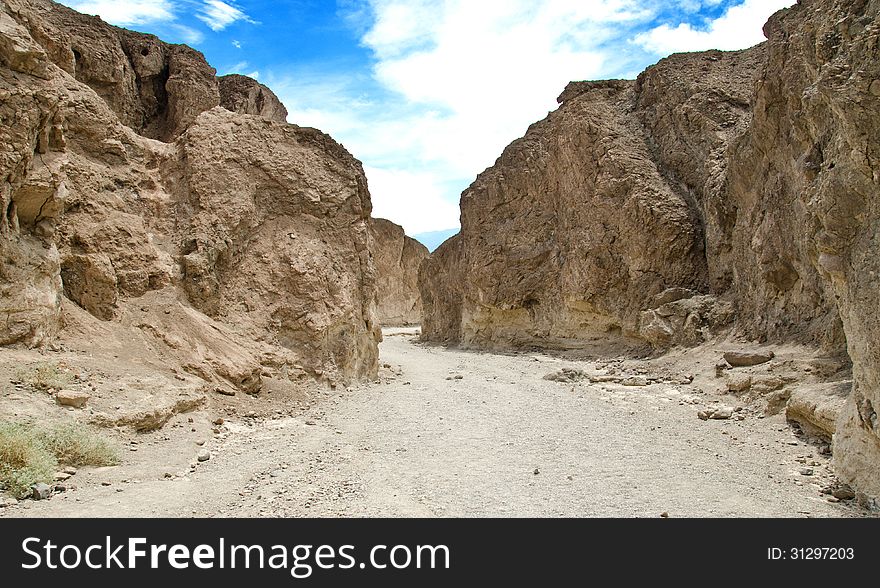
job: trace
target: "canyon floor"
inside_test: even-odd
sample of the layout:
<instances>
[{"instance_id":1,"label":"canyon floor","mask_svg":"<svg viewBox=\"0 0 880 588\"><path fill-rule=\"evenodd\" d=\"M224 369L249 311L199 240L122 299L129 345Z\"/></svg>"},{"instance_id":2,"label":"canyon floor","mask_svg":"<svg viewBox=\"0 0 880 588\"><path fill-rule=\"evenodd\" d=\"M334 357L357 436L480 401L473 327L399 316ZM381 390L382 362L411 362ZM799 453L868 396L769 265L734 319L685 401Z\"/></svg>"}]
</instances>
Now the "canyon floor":
<instances>
[{"instance_id":1,"label":"canyon floor","mask_svg":"<svg viewBox=\"0 0 880 588\"><path fill-rule=\"evenodd\" d=\"M380 382L338 392L323 392L303 401L301 410L225 418L220 434L211 434L213 415L206 411L177 416L161 431L118 440L126 446L121 466L79 470L68 490L42 502L26 501L0 511L0 516L49 517L653 517L863 517L867 513L851 502L830 503L817 490L832 480L829 458L778 416L766 417L745 405L735 419L699 421L697 410L721 402L737 407L736 400L689 385L655 384L643 387L547 381L543 376L565 367L590 368L592 362L534 352L490 354L419 344L415 329L387 330L381 349L383 368ZM649 361L627 360L619 365L645 372L674 370L676 357ZM688 354L690 369L709 378L715 364L714 350ZM202 442L212 457L196 465Z\"/></svg>"}]
</instances>

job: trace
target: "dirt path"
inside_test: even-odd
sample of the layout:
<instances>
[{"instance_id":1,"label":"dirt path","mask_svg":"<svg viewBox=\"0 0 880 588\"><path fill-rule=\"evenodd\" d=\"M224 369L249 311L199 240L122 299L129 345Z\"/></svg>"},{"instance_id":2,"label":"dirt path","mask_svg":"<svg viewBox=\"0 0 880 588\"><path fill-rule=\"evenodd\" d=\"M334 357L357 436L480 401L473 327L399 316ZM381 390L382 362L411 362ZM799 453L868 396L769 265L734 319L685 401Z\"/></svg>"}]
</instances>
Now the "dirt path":
<instances>
[{"instance_id":1,"label":"dirt path","mask_svg":"<svg viewBox=\"0 0 880 588\"><path fill-rule=\"evenodd\" d=\"M192 455L163 455L170 463L176 458L185 469L168 479L155 475L139 480L134 465L79 473L80 487L43 503L25 502L4 512L4 516L418 516L489 516L656 517L666 511L671 516L858 516L862 512L852 505L829 503L816 492L821 482L828 480L828 459L795 437L781 417L700 422L692 393L684 386L657 385L641 388L587 384L561 384L544 380L544 374L575 363L538 354L505 355L479 354L417 344L410 333L399 332L382 343L382 360L399 373L381 383L328 396L301 416L256 421L244 419L227 422L231 435L208 443L213 458L190 473L185 470L199 447L188 448ZM816 470L813 476L803 476L804 461ZM100 486L102 476L111 481L109 486ZM163 459L161 449L151 459Z\"/></svg>"}]
</instances>

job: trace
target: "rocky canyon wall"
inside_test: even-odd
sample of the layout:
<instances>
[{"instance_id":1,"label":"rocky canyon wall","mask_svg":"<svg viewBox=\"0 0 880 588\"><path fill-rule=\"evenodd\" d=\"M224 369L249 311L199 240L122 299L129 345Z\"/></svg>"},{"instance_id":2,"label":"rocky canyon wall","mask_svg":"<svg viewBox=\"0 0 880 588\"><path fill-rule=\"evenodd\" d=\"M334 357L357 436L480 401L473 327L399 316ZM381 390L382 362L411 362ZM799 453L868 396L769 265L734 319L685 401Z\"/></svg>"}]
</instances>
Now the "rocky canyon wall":
<instances>
[{"instance_id":1,"label":"rocky canyon wall","mask_svg":"<svg viewBox=\"0 0 880 588\"><path fill-rule=\"evenodd\" d=\"M421 264L429 255L428 249L422 244L406 235L403 228L385 219L371 219L371 228L373 243L373 256L376 269L378 292L378 300L377 315L379 324L383 327L395 327L417 325L421 323L422 305L418 285L418 274Z\"/></svg>"},{"instance_id":2,"label":"rocky canyon wall","mask_svg":"<svg viewBox=\"0 0 880 588\"><path fill-rule=\"evenodd\" d=\"M4 149L0 158L0 278L0 309L7 319L0 324L0 344L44 345L65 334L67 326L80 320L101 321L141 336L156 353L225 390L260 391L262 377L323 380L331 383L376 376L380 333L375 315L376 281L370 227L371 201L362 167L341 145L320 131L285 124L286 112L268 88L237 78L219 80L199 52L110 26L45 0L0 0L0 112Z\"/></svg>"},{"instance_id":3,"label":"rocky canyon wall","mask_svg":"<svg viewBox=\"0 0 880 588\"><path fill-rule=\"evenodd\" d=\"M534 346L571 348L610 339L664 350L673 345L695 345L723 332L762 342L795 342L813 345L831 354L848 353L853 362L854 388L834 439L839 476L869 495L880 496L880 429L876 409L880 399L880 330L878 264L878 197L880 193L880 1L804 0L772 17L764 29L768 42L749 50L675 55L646 70L637 80L571 83L560 98L560 108L535 125L462 195L462 233L427 261L419 280L424 302L423 336L425 340L487 347Z\"/></svg>"}]
</instances>

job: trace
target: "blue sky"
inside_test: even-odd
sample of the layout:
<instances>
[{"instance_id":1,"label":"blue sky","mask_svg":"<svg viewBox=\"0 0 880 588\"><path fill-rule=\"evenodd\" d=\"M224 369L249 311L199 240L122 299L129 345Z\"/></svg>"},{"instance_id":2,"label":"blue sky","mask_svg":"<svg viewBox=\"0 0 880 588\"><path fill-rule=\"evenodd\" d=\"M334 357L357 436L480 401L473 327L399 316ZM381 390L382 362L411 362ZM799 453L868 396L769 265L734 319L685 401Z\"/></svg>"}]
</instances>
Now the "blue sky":
<instances>
[{"instance_id":1,"label":"blue sky","mask_svg":"<svg viewBox=\"0 0 880 588\"><path fill-rule=\"evenodd\" d=\"M631 78L668 53L716 48L730 50L749 47L763 40L762 25L774 11L795 4L793 0L460 0L62 0L65 4L126 28L153 33L170 42L188 43L203 52L219 74L236 73L254 76L274 90L290 110L289 122L327 131L365 164L376 215L402 224L410 235L458 227L458 196L486 167L491 166L507 144L524 134L528 126L556 108L556 99L569 80Z\"/></svg>"}]
</instances>

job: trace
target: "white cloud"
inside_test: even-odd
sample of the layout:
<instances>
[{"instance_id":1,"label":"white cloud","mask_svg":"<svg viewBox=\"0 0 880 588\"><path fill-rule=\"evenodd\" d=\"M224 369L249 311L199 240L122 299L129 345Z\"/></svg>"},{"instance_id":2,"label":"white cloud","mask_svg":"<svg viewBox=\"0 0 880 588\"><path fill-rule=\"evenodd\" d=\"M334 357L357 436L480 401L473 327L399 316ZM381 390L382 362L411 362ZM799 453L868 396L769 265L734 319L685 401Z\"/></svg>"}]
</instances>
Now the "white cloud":
<instances>
[{"instance_id":1,"label":"white cloud","mask_svg":"<svg viewBox=\"0 0 880 588\"><path fill-rule=\"evenodd\" d=\"M375 19L361 40L376 58L373 75L383 92L380 109L367 102L359 107L312 97L308 105L300 103L302 94L313 95L301 85L284 96L292 122L317 126L340 138L356 156L366 161L377 213L403 225L411 233L458 227L458 195L484 169L492 164L510 142L523 135L529 125L557 107L556 98L570 80L596 78L615 70L620 57L600 47L616 36L615 25L646 19L650 14L633 0L599 0L575 3L568 0L370 0Z\"/></svg>"},{"instance_id":2,"label":"white cloud","mask_svg":"<svg viewBox=\"0 0 880 588\"><path fill-rule=\"evenodd\" d=\"M238 49L242 49L242 45L240 41L236 40L233 40L232 43L233 46Z\"/></svg>"},{"instance_id":3,"label":"white cloud","mask_svg":"<svg viewBox=\"0 0 880 588\"><path fill-rule=\"evenodd\" d=\"M696 27L690 23L681 23L676 26L665 24L652 29L635 37L635 42L646 50L658 55L667 55L671 53L697 51L712 49L731 50L743 49L757 44L765 40L762 30L763 25L772 14L781 9L794 5L796 0L746 0L741 3L731 7L720 17L701 27Z\"/></svg>"},{"instance_id":4,"label":"white cloud","mask_svg":"<svg viewBox=\"0 0 880 588\"><path fill-rule=\"evenodd\" d=\"M173 6L171 0L127 0L123 2L116 0L64 0L62 3L84 14L97 15L109 23L120 26L130 26L167 21L171 21L175 19Z\"/></svg>"},{"instance_id":5,"label":"white cloud","mask_svg":"<svg viewBox=\"0 0 880 588\"><path fill-rule=\"evenodd\" d=\"M204 0L203 6L196 15L197 18L207 24L210 28L216 32L221 31L237 21L255 22L236 6L220 0Z\"/></svg>"},{"instance_id":6,"label":"white cloud","mask_svg":"<svg viewBox=\"0 0 880 588\"><path fill-rule=\"evenodd\" d=\"M170 24L172 30L178 35L178 38L188 45L199 45L204 41L205 37L203 32L188 26L177 23Z\"/></svg>"},{"instance_id":7,"label":"white cloud","mask_svg":"<svg viewBox=\"0 0 880 588\"><path fill-rule=\"evenodd\" d=\"M449 228L459 226L460 212L457 203L450 202L444 193L442 179L435 177L429 172L420 173L401 170L366 167L365 170L373 200L373 217L390 219L404 227L405 231L411 235L436 230L438 226Z\"/></svg>"}]
</instances>

